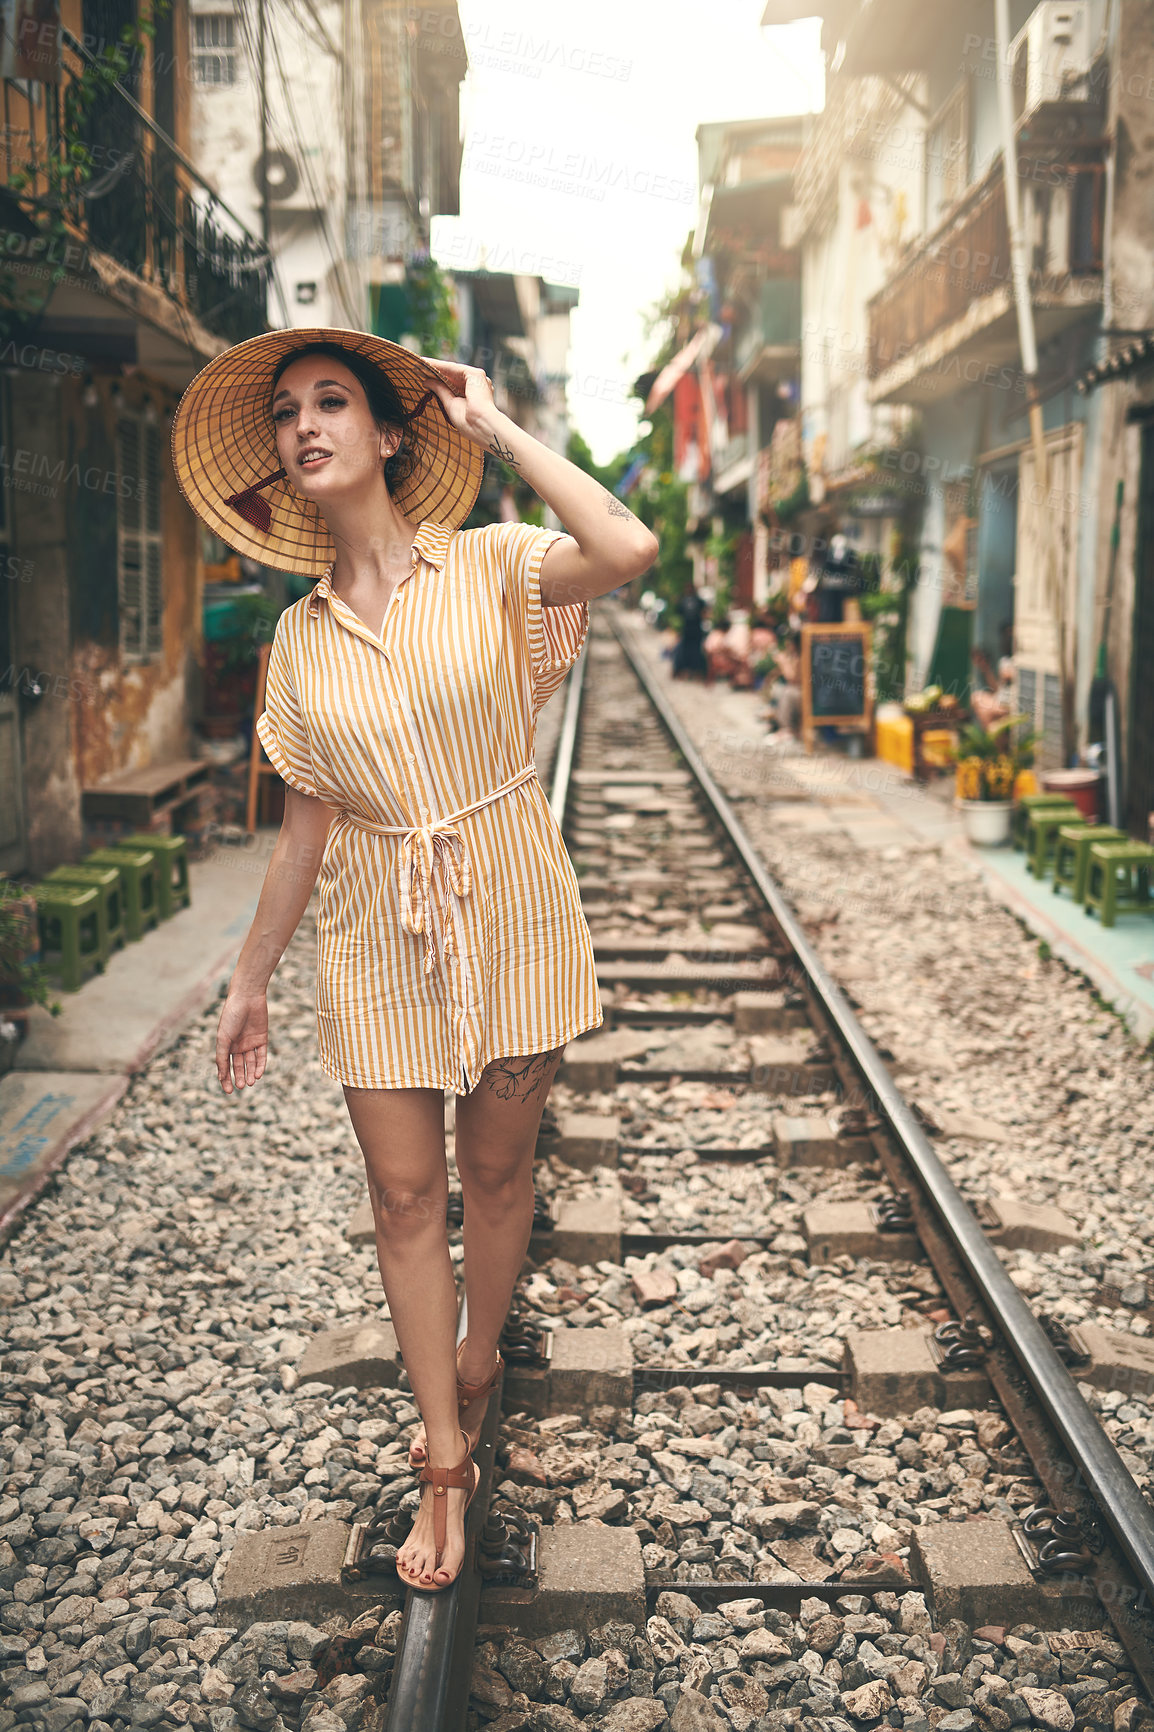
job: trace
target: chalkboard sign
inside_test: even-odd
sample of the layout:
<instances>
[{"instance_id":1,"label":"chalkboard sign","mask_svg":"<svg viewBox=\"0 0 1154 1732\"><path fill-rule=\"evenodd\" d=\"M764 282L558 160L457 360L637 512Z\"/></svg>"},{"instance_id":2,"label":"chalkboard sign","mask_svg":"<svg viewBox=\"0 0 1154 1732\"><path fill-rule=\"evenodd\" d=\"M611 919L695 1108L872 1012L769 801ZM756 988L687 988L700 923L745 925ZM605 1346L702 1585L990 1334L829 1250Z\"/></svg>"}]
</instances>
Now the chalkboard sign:
<instances>
[{"instance_id":1,"label":"chalkboard sign","mask_svg":"<svg viewBox=\"0 0 1154 1732\"><path fill-rule=\"evenodd\" d=\"M803 729L808 740L815 726L839 726L869 731L872 711L869 681L871 627L865 623L802 626L801 670Z\"/></svg>"}]
</instances>

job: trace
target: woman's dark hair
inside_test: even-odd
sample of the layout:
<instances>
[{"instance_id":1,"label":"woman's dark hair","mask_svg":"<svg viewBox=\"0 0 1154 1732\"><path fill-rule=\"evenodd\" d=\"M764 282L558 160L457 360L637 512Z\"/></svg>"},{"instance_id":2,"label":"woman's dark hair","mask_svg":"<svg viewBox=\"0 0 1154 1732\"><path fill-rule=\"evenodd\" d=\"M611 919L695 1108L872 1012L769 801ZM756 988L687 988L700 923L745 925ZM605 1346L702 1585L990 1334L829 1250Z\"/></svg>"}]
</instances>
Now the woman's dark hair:
<instances>
[{"instance_id":1,"label":"woman's dark hair","mask_svg":"<svg viewBox=\"0 0 1154 1732\"><path fill-rule=\"evenodd\" d=\"M388 424L401 428L402 436L398 449L384 462L384 477L390 496L394 495L410 476L417 465L417 454L408 431L413 416L406 409L392 381L375 363L361 353L334 342L323 341L304 345L284 355L274 369L270 386L270 401L280 377L289 365L305 355L324 354L338 360L352 372L364 388L370 412L378 425Z\"/></svg>"}]
</instances>

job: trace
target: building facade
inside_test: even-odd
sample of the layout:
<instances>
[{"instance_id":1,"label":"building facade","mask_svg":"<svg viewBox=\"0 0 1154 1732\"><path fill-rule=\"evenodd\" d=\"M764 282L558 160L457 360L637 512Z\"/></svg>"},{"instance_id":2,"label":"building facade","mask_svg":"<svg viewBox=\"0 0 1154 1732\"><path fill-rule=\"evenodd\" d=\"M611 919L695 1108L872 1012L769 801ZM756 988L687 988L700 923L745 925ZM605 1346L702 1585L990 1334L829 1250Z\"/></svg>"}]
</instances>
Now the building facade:
<instances>
[{"instance_id":1,"label":"building facade","mask_svg":"<svg viewBox=\"0 0 1154 1732\"><path fill-rule=\"evenodd\" d=\"M1105 671L1117 692L1122 817L1143 836L1154 801L1154 706L1141 673L1152 647L1148 335L1154 325L1149 185L1154 137L1148 117L1154 47L1154 9L1144 0L1010 1L1010 42L999 43L992 0L930 11L901 0L831 1L822 11L828 94L799 162L796 203L803 240L803 440L812 488L870 449L882 483L918 497L917 583L910 597L907 688L915 691L942 662L946 640L990 666L1011 656L1018 704L1038 729L1042 767L1063 765L1101 740L1103 725L1092 698ZM1025 367L1014 277L1000 96L1008 87L1036 372ZM804 8L771 0L762 22L789 23Z\"/></svg>"},{"instance_id":2,"label":"building facade","mask_svg":"<svg viewBox=\"0 0 1154 1732\"><path fill-rule=\"evenodd\" d=\"M428 253L431 217L457 214L460 161L458 89L467 65L456 0L403 8L387 0L319 0L305 8L277 0L190 0L193 35L192 154L199 169L268 244L274 259L269 315L273 326L337 326L371 330L397 341L406 332L409 310L405 288L409 263Z\"/></svg>"},{"instance_id":3,"label":"building facade","mask_svg":"<svg viewBox=\"0 0 1154 1732\"><path fill-rule=\"evenodd\" d=\"M5 348L0 366L0 543L8 579L0 598L0 871L36 874L83 852L83 792L114 772L188 756L199 691L201 556L195 519L179 493L168 454L170 419L184 385L215 353L264 328L269 262L258 237L189 159L190 23L186 0L176 0L152 36L137 32L116 85L100 84L93 67L105 49L140 24L133 0L62 0L62 30L42 42L39 61L3 80L6 123L0 202L5 256L0 303Z\"/></svg>"}]
</instances>

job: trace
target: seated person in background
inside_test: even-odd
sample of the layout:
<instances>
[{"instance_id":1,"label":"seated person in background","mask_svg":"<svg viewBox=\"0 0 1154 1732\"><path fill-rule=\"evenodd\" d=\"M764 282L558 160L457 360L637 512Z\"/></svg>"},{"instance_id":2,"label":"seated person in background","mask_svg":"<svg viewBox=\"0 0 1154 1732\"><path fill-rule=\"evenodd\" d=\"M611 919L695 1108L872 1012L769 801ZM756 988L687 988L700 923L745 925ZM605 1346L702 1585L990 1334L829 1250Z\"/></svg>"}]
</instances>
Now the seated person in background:
<instances>
[{"instance_id":1,"label":"seated person in background","mask_svg":"<svg viewBox=\"0 0 1154 1732\"><path fill-rule=\"evenodd\" d=\"M713 623L704 641L704 650L706 662L706 684L711 685L717 678L728 678L732 670L732 655L728 639L731 622L727 614L720 614Z\"/></svg>"},{"instance_id":2,"label":"seated person in background","mask_svg":"<svg viewBox=\"0 0 1154 1732\"><path fill-rule=\"evenodd\" d=\"M762 610L756 608L751 616L750 631L749 663L756 679L758 666L775 646L775 637L771 624Z\"/></svg>"},{"instance_id":3,"label":"seated person in background","mask_svg":"<svg viewBox=\"0 0 1154 1732\"><path fill-rule=\"evenodd\" d=\"M703 618L704 608L702 599L692 583L687 583L683 589L679 604L681 627L678 644L673 656L672 671L674 679L680 675L705 676L707 669L703 646Z\"/></svg>"},{"instance_id":4,"label":"seated person in background","mask_svg":"<svg viewBox=\"0 0 1154 1732\"><path fill-rule=\"evenodd\" d=\"M800 635L783 626L780 631L780 640L772 651L775 667L765 682L768 699L766 707L761 713L772 731L798 736L801 724L800 650Z\"/></svg>"},{"instance_id":5,"label":"seated person in background","mask_svg":"<svg viewBox=\"0 0 1154 1732\"><path fill-rule=\"evenodd\" d=\"M970 654L975 673L970 705L974 718L986 730L1011 713L1008 688L1012 681L1012 664L1005 659L999 664L999 676L995 676L985 651L976 646Z\"/></svg>"},{"instance_id":6,"label":"seated person in background","mask_svg":"<svg viewBox=\"0 0 1154 1732\"><path fill-rule=\"evenodd\" d=\"M751 689L754 679L751 652L751 630L748 617L744 612L738 612L732 620L726 641L731 657L730 682L734 689Z\"/></svg>"}]
</instances>

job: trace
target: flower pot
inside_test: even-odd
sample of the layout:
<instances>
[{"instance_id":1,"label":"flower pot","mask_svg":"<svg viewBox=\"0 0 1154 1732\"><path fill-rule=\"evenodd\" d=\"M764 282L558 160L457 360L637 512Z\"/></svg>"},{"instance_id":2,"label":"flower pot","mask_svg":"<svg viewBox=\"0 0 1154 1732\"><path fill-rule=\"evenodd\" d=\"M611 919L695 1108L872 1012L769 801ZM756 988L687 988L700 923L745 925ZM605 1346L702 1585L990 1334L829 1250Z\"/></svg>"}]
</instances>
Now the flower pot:
<instances>
[{"instance_id":1,"label":"flower pot","mask_svg":"<svg viewBox=\"0 0 1154 1732\"><path fill-rule=\"evenodd\" d=\"M1044 791L1067 795L1090 824L1099 819L1099 791L1103 777L1101 770L1089 768L1074 768L1046 772L1041 776Z\"/></svg>"},{"instance_id":2,"label":"flower pot","mask_svg":"<svg viewBox=\"0 0 1154 1732\"><path fill-rule=\"evenodd\" d=\"M959 800L958 804L961 810L968 840L978 846L998 846L1009 842L1012 801L974 800Z\"/></svg>"}]
</instances>

